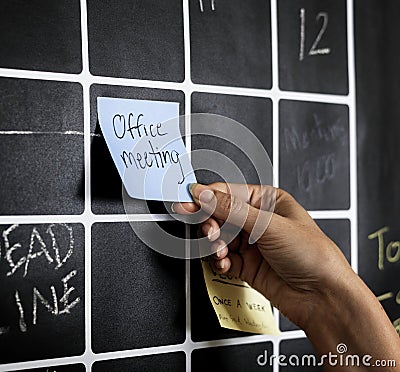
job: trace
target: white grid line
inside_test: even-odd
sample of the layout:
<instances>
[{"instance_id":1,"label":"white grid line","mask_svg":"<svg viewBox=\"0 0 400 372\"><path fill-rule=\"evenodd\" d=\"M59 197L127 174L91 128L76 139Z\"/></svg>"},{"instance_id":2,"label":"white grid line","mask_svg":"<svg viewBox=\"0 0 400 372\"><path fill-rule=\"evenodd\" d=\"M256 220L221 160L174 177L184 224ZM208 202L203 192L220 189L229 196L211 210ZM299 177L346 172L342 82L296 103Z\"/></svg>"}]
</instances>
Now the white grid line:
<instances>
[{"instance_id":1,"label":"white grid line","mask_svg":"<svg viewBox=\"0 0 400 372\"><path fill-rule=\"evenodd\" d=\"M189 159L191 159L191 122L190 118L191 110L191 70L190 47L190 31L189 8L189 0L183 0L183 14L184 36L184 49L185 77L182 88L185 96L185 143L186 149L189 155ZM185 313L186 317L185 332L185 342L183 346L186 357L186 371L191 372L192 339L191 336L191 312L190 267L190 259L185 259L185 293L186 303ZM190 227L186 225L185 230L186 237L185 246L185 252L187 257L190 257Z\"/></svg>"},{"instance_id":2,"label":"white grid line","mask_svg":"<svg viewBox=\"0 0 400 372\"><path fill-rule=\"evenodd\" d=\"M185 87L190 87L191 92L217 93L222 94L255 97L271 98L293 100L299 100L309 102L317 102L339 104L351 104L353 99L348 95L339 95L319 93L301 92L288 91L280 90L278 86L268 89L257 89L237 87L222 86L199 84L192 83L189 79L181 83L151 80L143 80L127 78L121 78L92 75L90 72L78 74L69 74L28 70L10 69L0 68L0 77L6 78L8 77L12 78L56 81L82 83L83 80L90 81L91 84L114 85L131 87L161 89L172 90L185 90Z\"/></svg>"},{"instance_id":3,"label":"white grid line","mask_svg":"<svg viewBox=\"0 0 400 372\"><path fill-rule=\"evenodd\" d=\"M87 5L85 0L80 0L81 12L81 32L82 54L82 72L80 75L80 82L83 87L84 135L85 183L85 210L83 215L85 223L85 314L85 351L82 357L86 370L91 371L91 363L93 359L91 331L92 331L91 314L91 274L92 270L91 261L92 226L93 220L91 210L91 155L90 151L91 147L90 140L90 91L91 77L89 71L89 57L88 34Z\"/></svg>"},{"instance_id":4,"label":"white grid line","mask_svg":"<svg viewBox=\"0 0 400 372\"><path fill-rule=\"evenodd\" d=\"M275 187L279 187L279 95L278 97L279 89L279 66L278 43L278 23L277 0L271 0L270 3L271 35L271 57L272 79L272 89L273 93L272 98L272 124L273 146L272 154L273 174L273 184ZM274 308L273 309L274 318L279 330L280 322L280 314L278 309ZM279 356L279 343L273 342L273 352L275 356Z\"/></svg>"},{"instance_id":5,"label":"white grid line","mask_svg":"<svg viewBox=\"0 0 400 372\"><path fill-rule=\"evenodd\" d=\"M356 89L355 50L354 39L355 35L354 24L354 0L347 0L347 28L348 62L349 96L349 129L350 151L350 187L351 235L351 265L354 271L358 272L358 198L357 173L357 161L356 114Z\"/></svg>"}]
</instances>

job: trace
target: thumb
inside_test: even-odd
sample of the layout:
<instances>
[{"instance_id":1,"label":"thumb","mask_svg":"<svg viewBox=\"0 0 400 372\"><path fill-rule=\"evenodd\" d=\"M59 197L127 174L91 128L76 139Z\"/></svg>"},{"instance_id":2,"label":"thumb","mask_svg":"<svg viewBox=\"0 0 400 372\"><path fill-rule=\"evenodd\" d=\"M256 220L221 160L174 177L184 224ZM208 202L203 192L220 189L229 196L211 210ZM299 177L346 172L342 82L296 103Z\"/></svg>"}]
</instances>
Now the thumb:
<instances>
[{"instance_id":1,"label":"thumb","mask_svg":"<svg viewBox=\"0 0 400 372\"><path fill-rule=\"evenodd\" d=\"M195 202L198 205L206 212L210 213L215 217L241 228L252 236L256 236L259 238L266 229L271 215L267 216L268 212L257 209L234 195L217 190L201 184L191 184L189 190L192 195ZM260 224L259 221L264 221L264 224ZM255 226L257 231L255 234Z\"/></svg>"}]
</instances>

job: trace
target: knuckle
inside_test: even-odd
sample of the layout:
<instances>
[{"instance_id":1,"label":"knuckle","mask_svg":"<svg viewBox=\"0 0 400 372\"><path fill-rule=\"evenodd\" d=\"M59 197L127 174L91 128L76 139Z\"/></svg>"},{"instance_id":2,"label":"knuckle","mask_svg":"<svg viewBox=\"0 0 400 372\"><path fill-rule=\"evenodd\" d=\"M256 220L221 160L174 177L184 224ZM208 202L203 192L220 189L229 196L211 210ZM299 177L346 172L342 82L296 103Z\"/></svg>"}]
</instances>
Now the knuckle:
<instances>
[{"instance_id":1,"label":"knuckle","mask_svg":"<svg viewBox=\"0 0 400 372\"><path fill-rule=\"evenodd\" d=\"M220 206L224 211L228 211L231 210L232 199L231 195L227 194L222 194L222 196L219 202Z\"/></svg>"},{"instance_id":2,"label":"knuckle","mask_svg":"<svg viewBox=\"0 0 400 372\"><path fill-rule=\"evenodd\" d=\"M241 200L229 194L223 194L223 195L220 200L220 207L226 212L235 214L239 212L242 208L242 204Z\"/></svg>"},{"instance_id":3,"label":"knuckle","mask_svg":"<svg viewBox=\"0 0 400 372\"><path fill-rule=\"evenodd\" d=\"M233 213L238 212L242 209L242 202L237 198L232 198L231 201L231 210Z\"/></svg>"},{"instance_id":4,"label":"knuckle","mask_svg":"<svg viewBox=\"0 0 400 372\"><path fill-rule=\"evenodd\" d=\"M216 182L209 185L209 186L214 189L217 190L224 192L227 190L227 184L222 182Z\"/></svg>"}]
</instances>

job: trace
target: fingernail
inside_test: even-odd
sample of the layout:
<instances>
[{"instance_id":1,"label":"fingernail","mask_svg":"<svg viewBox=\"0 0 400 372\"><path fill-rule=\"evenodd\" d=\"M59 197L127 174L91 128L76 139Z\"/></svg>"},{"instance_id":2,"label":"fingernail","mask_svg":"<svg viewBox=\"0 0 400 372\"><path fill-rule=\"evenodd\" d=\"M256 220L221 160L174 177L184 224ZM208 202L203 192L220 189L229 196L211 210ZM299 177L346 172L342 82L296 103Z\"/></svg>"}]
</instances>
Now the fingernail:
<instances>
[{"instance_id":1,"label":"fingernail","mask_svg":"<svg viewBox=\"0 0 400 372\"><path fill-rule=\"evenodd\" d=\"M217 249L217 257L219 258L221 256L221 252L224 247L225 249L226 244L222 243L220 243Z\"/></svg>"},{"instance_id":2,"label":"fingernail","mask_svg":"<svg viewBox=\"0 0 400 372\"><path fill-rule=\"evenodd\" d=\"M224 260L220 260L222 261L219 261L219 265L222 270L225 266L225 264Z\"/></svg>"},{"instance_id":3,"label":"fingernail","mask_svg":"<svg viewBox=\"0 0 400 372\"><path fill-rule=\"evenodd\" d=\"M173 213L176 213L174 206L175 206L175 203L172 203L171 205L171 209Z\"/></svg>"},{"instance_id":4,"label":"fingernail","mask_svg":"<svg viewBox=\"0 0 400 372\"><path fill-rule=\"evenodd\" d=\"M210 203L214 196L214 193L210 190L205 190L200 193L199 198L200 202L205 203Z\"/></svg>"},{"instance_id":5,"label":"fingernail","mask_svg":"<svg viewBox=\"0 0 400 372\"><path fill-rule=\"evenodd\" d=\"M208 231L207 236L208 236L208 240L210 240L211 242L212 235L214 231L215 230L211 227Z\"/></svg>"},{"instance_id":6,"label":"fingernail","mask_svg":"<svg viewBox=\"0 0 400 372\"><path fill-rule=\"evenodd\" d=\"M188 190L191 195L194 196L192 191L194 186L197 184L195 183L191 183L189 184L188 185Z\"/></svg>"}]
</instances>

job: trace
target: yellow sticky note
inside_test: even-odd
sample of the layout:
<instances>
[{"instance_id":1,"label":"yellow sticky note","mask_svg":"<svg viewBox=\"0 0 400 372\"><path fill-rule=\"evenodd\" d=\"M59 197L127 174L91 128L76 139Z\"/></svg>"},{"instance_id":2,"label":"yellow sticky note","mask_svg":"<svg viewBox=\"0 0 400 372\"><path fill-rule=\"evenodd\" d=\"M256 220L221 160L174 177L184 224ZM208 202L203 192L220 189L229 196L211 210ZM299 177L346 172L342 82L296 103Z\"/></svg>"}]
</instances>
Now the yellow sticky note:
<instances>
[{"instance_id":1,"label":"yellow sticky note","mask_svg":"<svg viewBox=\"0 0 400 372\"><path fill-rule=\"evenodd\" d=\"M214 272L211 266L210 258L202 258L202 267L208 293L221 327L248 332L262 334L278 335L280 333L274 319L270 303L265 297L246 283L238 278L227 275L218 274Z\"/></svg>"}]
</instances>

